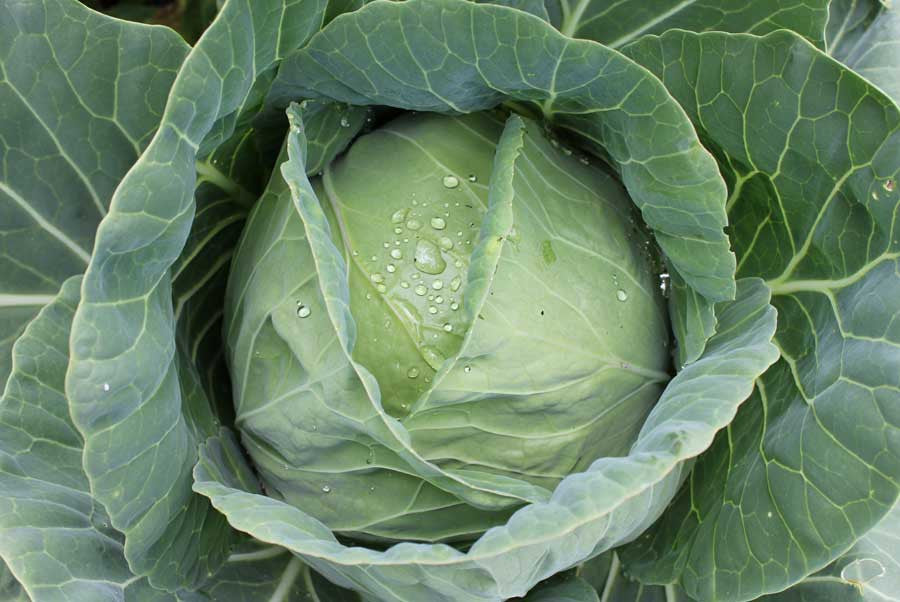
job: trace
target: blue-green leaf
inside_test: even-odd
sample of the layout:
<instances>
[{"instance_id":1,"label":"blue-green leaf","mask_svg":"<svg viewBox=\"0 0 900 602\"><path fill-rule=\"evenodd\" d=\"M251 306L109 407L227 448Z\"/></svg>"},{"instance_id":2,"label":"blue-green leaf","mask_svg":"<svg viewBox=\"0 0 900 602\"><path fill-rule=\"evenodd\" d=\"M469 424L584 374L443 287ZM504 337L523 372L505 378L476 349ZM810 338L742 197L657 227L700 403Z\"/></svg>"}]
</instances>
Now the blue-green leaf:
<instances>
[{"instance_id":1,"label":"blue-green leaf","mask_svg":"<svg viewBox=\"0 0 900 602\"><path fill-rule=\"evenodd\" d=\"M26 595L36 602L153 600L157 602L173 602L199 598L181 598L153 590L146 579L133 576L125 560L121 535L111 527L107 513L92 497L88 479L82 468L82 439L70 417L64 386L71 323L79 298L80 277L73 277L64 284L58 296L38 313L13 348L13 370L0 403L0 557L12 573L0 572L0 592L11 591L12 600L27 600ZM14 577L23 588L18 593L10 577Z\"/></svg>"},{"instance_id":2,"label":"blue-green leaf","mask_svg":"<svg viewBox=\"0 0 900 602\"><path fill-rule=\"evenodd\" d=\"M655 72L686 108L702 136L713 145L732 190L729 207L740 275L766 277L780 316L775 340L783 356L758 382L752 398L696 466L689 483L659 524L624 555L628 569L649 582L668 583L680 576L688 594L703 600L746 600L787 587L834 560L895 504L900 470L900 417L895 410L900 402L900 320L900 240L897 229L900 212L900 109L880 91L794 34L780 31L764 36L670 32L624 49L628 54Z\"/></svg>"},{"instance_id":3,"label":"blue-green leaf","mask_svg":"<svg viewBox=\"0 0 900 602\"><path fill-rule=\"evenodd\" d=\"M828 28L828 53L873 83L900 104L900 8L878 0L833 0L830 5Z\"/></svg>"},{"instance_id":4,"label":"blue-green leaf","mask_svg":"<svg viewBox=\"0 0 900 602\"><path fill-rule=\"evenodd\" d=\"M595 40L613 48L621 48L645 35L658 34L671 29L683 29L696 32L715 31L742 33L765 34L777 29L791 29L818 46L823 45L825 23L828 16L828 0L757 0L750 2L743 0L658 0L650 2L643 0L557 0L562 10L561 31L570 36Z\"/></svg>"},{"instance_id":5,"label":"blue-green leaf","mask_svg":"<svg viewBox=\"0 0 900 602\"><path fill-rule=\"evenodd\" d=\"M169 269L182 250L194 215L195 160L201 144L215 127L215 136L225 136L252 91L256 79L308 38L322 23L325 1L297 2L230 0L188 56L173 85L159 129L147 149L116 189L108 214L98 230L94 253L82 284L82 298L72 326L72 354L66 385L74 421L85 440L84 463L95 498L107 508L113 525L125 534L125 554L133 571L162 588L197 587L224 561L230 538L228 528L203 499L192 494L189 480L199 444L212 422L196 419L198 410L179 385Z\"/></svg>"},{"instance_id":6,"label":"blue-green leaf","mask_svg":"<svg viewBox=\"0 0 900 602\"><path fill-rule=\"evenodd\" d=\"M11 344L40 307L51 300L67 277L84 272L90 258L96 227L106 213L115 186L149 142L159 122L169 89L188 48L178 35L165 28L126 23L92 12L75 0L11 0L0 4L0 227L0 373L0 383L4 383L10 370Z\"/></svg>"}]
</instances>

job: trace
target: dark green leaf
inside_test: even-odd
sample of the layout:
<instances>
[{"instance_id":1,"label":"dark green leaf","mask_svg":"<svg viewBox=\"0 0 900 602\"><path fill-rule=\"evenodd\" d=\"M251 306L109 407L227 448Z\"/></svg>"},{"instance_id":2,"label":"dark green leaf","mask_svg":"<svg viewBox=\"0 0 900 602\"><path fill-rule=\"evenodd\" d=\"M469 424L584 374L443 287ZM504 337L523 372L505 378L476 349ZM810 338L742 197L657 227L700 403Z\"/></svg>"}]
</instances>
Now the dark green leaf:
<instances>
[{"instance_id":1,"label":"dark green leaf","mask_svg":"<svg viewBox=\"0 0 900 602\"><path fill-rule=\"evenodd\" d=\"M620 48L648 34L658 34L671 29L683 29L696 32L715 31L742 33L765 34L777 29L791 29L818 46L822 46L825 23L828 16L828 0L757 0L750 2L742 0L620 0L614 2L607 0L558 0L562 11L561 31L570 36L595 40L614 48Z\"/></svg>"}]
</instances>

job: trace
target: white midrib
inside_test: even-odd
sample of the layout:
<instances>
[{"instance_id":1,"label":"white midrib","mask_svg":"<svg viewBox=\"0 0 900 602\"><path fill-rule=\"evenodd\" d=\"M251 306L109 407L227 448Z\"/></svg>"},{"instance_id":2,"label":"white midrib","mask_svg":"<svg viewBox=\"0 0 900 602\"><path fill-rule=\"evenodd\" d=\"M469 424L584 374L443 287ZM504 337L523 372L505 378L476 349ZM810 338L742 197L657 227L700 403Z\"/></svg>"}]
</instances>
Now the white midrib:
<instances>
[{"instance_id":1,"label":"white midrib","mask_svg":"<svg viewBox=\"0 0 900 602\"><path fill-rule=\"evenodd\" d=\"M0 190L10 198L42 228L67 248L87 265L90 263L90 253L60 230L39 213L23 198L14 190L0 180Z\"/></svg>"},{"instance_id":2,"label":"white midrib","mask_svg":"<svg viewBox=\"0 0 900 602\"><path fill-rule=\"evenodd\" d=\"M657 25L665 21L675 14L694 4L697 0L683 0L663 13L652 19L646 22L640 27L617 39L605 44L611 48L618 48L630 42Z\"/></svg>"},{"instance_id":3,"label":"white midrib","mask_svg":"<svg viewBox=\"0 0 900 602\"><path fill-rule=\"evenodd\" d=\"M7 307L40 306L46 305L55 299L55 295L31 294L6 294L0 293L0 308Z\"/></svg>"}]
</instances>

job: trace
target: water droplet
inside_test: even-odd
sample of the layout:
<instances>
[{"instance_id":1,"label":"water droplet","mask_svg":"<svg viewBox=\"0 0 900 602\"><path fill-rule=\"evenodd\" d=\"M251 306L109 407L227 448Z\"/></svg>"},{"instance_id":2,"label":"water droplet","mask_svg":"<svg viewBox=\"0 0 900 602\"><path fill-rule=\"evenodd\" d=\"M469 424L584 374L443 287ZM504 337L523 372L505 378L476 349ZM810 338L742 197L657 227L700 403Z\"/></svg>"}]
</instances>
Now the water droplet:
<instances>
[{"instance_id":1,"label":"water droplet","mask_svg":"<svg viewBox=\"0 0 900 602\"><path fill-rule=\"evenodd\" d=\"M458 187L459 183L459 179L455 176L451 175L447 175L443 177L442 182L444 186L449 189L453 189Z\"/></svg>"},{"instance_id":2,"label":"water droplet","mask_svg":"<svg viewBox=\"0 0 900 602\"><path fill-rule=\"evenodd\" d=\"M580 162L585 165L589 165L590 163L589 159L585 156L580 156L579 159Z\"/></svg>"},{"instance_id":3,"label":"water droplet","mask_svg":"<svg viewBox=\"0 0 900 602\"><path fill-rule=\"evenodd\" d=\"M326 494L331 492L331 487L328 485L323 485L321 489L323 493L327 493Z\"/></svg>"},{"instance_id":4,"label":"water droplet","mask_svg":"<svg viewBox=\"0 0 900 602\"><path fill-rule=\"evenodd\" d=\"M444 331L449 332L451 332L453 329L452 325L449 323L445 323L443 326Z\"/></svg>"},{"instance_id":5,"label":"water droplet","mask_svg":"<svg viewBox=\"0 0 900 602\"><path fill-rule=\"evenodd\" d=\"M422 226L421 222L413 217L406 222L406 227L411 230L419 230Z\"/></svg>"},{"instance_id":6,"label":"water droplet","mask_svg":"<svg viewBox=\"0 0 900 602\"><path fill-rule=\"evenodd\" d=\"M628 297L627 292L621 289L616 290L616 297L619 301L623 302L627 300Z\"/></svg>"},{"instance_id":7,"label":"water droplet","mask_svg":"<svg viewBox=\"0 0 900 602\"><path fill-rule=\"evenodd\" d=\"M427 297L429 301L434 301L434 295L430 295Z\"/></svg>"},{"instance_id":8,"label":"water droplet","mask_svg":"<svg viewBox=\"0 0 900 602\"><path fill-rule=\"evenodd\" d=\"M403 229L399 227L397 227L393 230L395 234L399 235L403 233Z\"/></svg>"},{"instance_id":9,"label":"water droplet","mask_svg":"<svg viewBox=\"0 0 900 602\"><path fill-rule=\"evenodd\" d=\"M406 281L401 281L400 284L401 288L407 289L410 286L408 282Z\"/></svg>"},{"instance_id":10,"label":"water droplet","mask_svg":"<svg viewBox=\"0 0 900 602\"><path fill-rule=\"evenodd\" d=\"M894 180L890 179L887 179L884 183L883 185L884 189L888 192L892 192L895 188L895 184Z\"/></svg>"},{"instance_id":11,"label":"water droplet","mask_svg":"<svg viewBox=\"0 0 900 602\"><path fill-rule=\"evenodd\" d=\"M443 281L439 279L433 281L431 285L434 290L441 290L443 287Z\"/></svg>"},{"instance_id":12,"label":"water droplet","mask_svg":"<svg viewBox=\"0 0 900 602\"><path fill-rule=\"evenodd\" d=\"M416 246L414 260L415 265L418 270L425 273L434 275L442 273L446 267L446 263L442 256L439 248L433 243L427 240L419 240Z\"/></svg>"},{"instance_id":13,"label":"water droplet","mask_svg":"<svg viewBox=\"0 0 900 602\"><path fill-rule=\"evenodd\" d=\"M379 258L375 255L373 255L370 257L371 261L377 261L378 259Z\"/></svg>"},{"instance_id":14,"label":"water droplet","mask_svg":"<svg viewBox=\"0 0 900 602\"><path fill-rule=\"evenodd\" d=\"M350 123L347 117L342 116L340 120L340 126L346 128L350 127Z\"/></svg>"},{"instance_id":15,"label":"water droplet","mask_svg":"<svg viewBox=\"0 0 900 602\"><path fill-rule=\"evenodd\" d=\"M297 311L297 316L301 318L306 318L310 316L311 312L310 308L302 304L298 304Z\"/></svg>"},{"instance_id":16,"label":"water droplet","mask_svg":"<svg viewBox=\"0 0 900 602\"><path fill-rule=\"evenodd\" d=\"M374 493L376 491L376 487L375 486L371 486L369 489L370 493Z\"/></svg>"},{"instance_id":17,"label":"water droplet","mask_svg":"<svg viewBox=\"0 0 900 602\"><path fill-rule=\"evenodd\" d=\"M392 258L397 260L402 259L403 254L401 250L395 248L390 251L390 255Z\"/></svg>"},{"instance_id":18,"label":"water droplet","mask_svg":"<svg viewBox=\"0 0 900 602\"><path fill-rule=\"evenodd\" d=\"M407 373L407 377L411 379L414 379L418 377L420 372L418 368L416 367L412 367L408 369Z\"/></svg>"},{"instance_id":19,"label":"water droplet","mask_svg":"<svg viewBox=\"0 0 900 602\"><path fill-rule=\"evenodd\" d=\"M396 270L396 268L394 264L388 264L386 267L386 271L390 273L394 273Z\"/></svg>"},{"instance_id":20,"label":"water droplet","mask_svg":"<svg viewBox=\"0 0 900 602\"><path fill-rule=\"evenodd\" d=\"M477 180L477 176L474 174L469 174L468 179L471 182L476 182Z\"/></svg>"},{"instance_id":21,"label":"water droplet","mask_svg":"<svg viewBox=\"0 0 900 602\"><path fill-rule=\"evenodd\" d=\"M420 274L416 273L412 273L410 276L411 279L416 280L420 278Z\"/></svg>"},{"instance_id":22,"label":"water droplet","mask_svg":"<svg viewBox=\"0 0 900 602\"><path fill-rule=\"evenodd\" d=\"M444 250L448 251L452 249L454 245L453 241L448 237L445 236L440 238L439 242L439 246Z\"/></svg>"},{"instance_id":23,"label":"water droplet","mask_svg":"<svg viewBox=\"0 0 900 602\"><path fill-rule=\"evenodd\" d=\"M415 293L419 296L423 296L427 293L427 288L423 285L422 284L418 284L414 289Z\"/></svg>"},{"instance_id":24,"label":"water droplet","mask_svg":"<svg viewBox=\"0 0 900 602\"><path fill-rule=\"evenodd\" d=\"M379 273L375 273L370 276L371 281L376 283L380 283L384 282L384 276Z\"/></svg>"},{"instance_id":25,"label":"water droplet","mask_svg":"<svg viewBox=\"0 0 900 602\"><path fill-rule=\"evenodd\" d=\"M446 223L444 219L440 217L431 218L430 223L431 227L436 230L442 230L446 227Z\"/></svg>"},{"instance_id":26,"label":"water droplet","mask_svg":"<svg viewBox=\"0 0 900 602\"><path fill-rule=\"evenodd\" d=\"M399 224L403 223L407 216L409 212L409 208L405 208L398 210L392 214L391 219L392 223Z\"/></svg>"},{"instance_id":27,"label":"water droplet","mask_svg":"<svg viewBox=\"0 0 900 602\"><path fill-rule=\"evenodd\" d=\"M377 291L381 293L385 293L387 289L387 287L383 284L378 284L376 287Z\"/></svg>"},{"instance_id":28,"label":"water droplet","mask_svg":"<svg viewBox=\"0 0 900 602\"><path fill-rule=\"evenodd\" d=\"M437 313L438 311L438 310L435 306L431 305L433 306L429 306L428 311L432 315Z\"/></svg>"},{"instance_id":29,"label":"water droplet","mask_svg":"<svg viewBox=\"0 0 900 602\"><path fill-rule=\"evenodd\" d=\"M421 351L423 358L430 367L435 370L439 369L445 360L445 356L437 348L430 346L424 346Z\"/></svg>"},{"instance_id":30,"label":"water droplet","mask_svg":"<svg viewBox=\"0 0 900 602\"><path fill-rule=\"evenodd\" d=\"M461 238L463 236L463 232L462 231L458 231L456 234L456 236Z\"/></svg>"},{"instance_id":31,"label":"water droplet","mask_svg":"<svg viewBox=\"0 0 900 602\"><path fill-rule=\"evenodd\" d=\"M383 248L388 248L390 247L390 243L386 241L384 242L383 243Z\"/></svg>"},{"instance_id":32,"label":"water droplet","mask_svg":"<svg viewBox=\"0 0 900 602\"><path fill-rule=\"evenodd\" d=\"M460 276L456 276L451 280L450 285L450 289L455 292L456 291L460 288L461 284L461 280Z\"/></svg>"},{"instance_id":33,"label":"water droplet","mask_svg":"<svg viewBox=\"0 0 900 602\"><path fill-rule=\"evenodd\" d=\"M440 304L444 303L444 299L441 295L437 295L434 299L435 303Z\"/></svg>"},{"instance_id":34,"label":"water droplet","mask_svg":"<svg viewBox=\"0 0 900 602\"><path fill-rule=\"evenodd\" d=\"M373 464L375 459L375 450L371 448L370 448L366 458L366 464Z\"/></svg>"},{"instance_id":35,"label":"water droplet","mask_svg":"<svg viewBox=\"0 0 900 602\"><path fill-rule=\"evenodd\" d=\"M357 257L359 254L360 253L356 250L353 250L352 252L352 256Z\"/></svg>"},{"instance_id":36,"label":"water droplet","mask_svg":"<svg viewBox=\"0 0 900 602\"><path fill-rule=\"evenodd\" d=\"M317 425L313 424L311 427L311 428L313 431L317 431L318 429Z\"/></svg>"},{"instance_id":37,"label":"water droplet","mask_svg":"<svg viewBox=\"0 0 900 602\"><path fill-rule=\"evenodd\" d=\"M367 300L371 300L372 298L372 297L371 293L366 293L365 297Z\"/></svg>"},{"instance_id":38,"label":"water droplet","mask_svg":"<svg viewBox=\"0 0 900 602\"><path fill-rule=\"evenodd\" d=\"M464 368L464 372L466 373L470 373L472 369L470 365L465 365Z\"/></svg>"},{"instance_id":39,"label":"water droplet","mask_svg":"<svg viewBox=\"0 0 900 602\"><path fill-rule=\"evenodd\" d=\"M462 268L463 266L463 262L461 259L457 259L454 263L454 266L457 268Z\"/></svg>"},{"instance_id":40,"label":"water droplet","mask_svg":"<svg viewBox=\"0 0 900 602\"><path fill-rule=\"evenodd\" d=\"M450 306L451 310L455 311L458 310L459 306L459 304L455 301L450 304Z\"/></svg>"},{"instance_id":41,"label":"water droplet","mask_svg":"<svg viewBox=\"0 0 900 602\"><path fill-rule=\"evenodd\" d=\"M110 386L109 383L103 383L102 388L104 392L108 392L110 390Z\"/></svg>"},{"instance_id":42,"label":"water droplet","mask_svg":"<svg viewBox=\"0 0 900 602\"><path fill-rule=\"evenodd\" d=\"M670 283L670 273L661 273L659 276L659 287L661 291L664 296L668 296Z\"/></svg>"}]
</instances>

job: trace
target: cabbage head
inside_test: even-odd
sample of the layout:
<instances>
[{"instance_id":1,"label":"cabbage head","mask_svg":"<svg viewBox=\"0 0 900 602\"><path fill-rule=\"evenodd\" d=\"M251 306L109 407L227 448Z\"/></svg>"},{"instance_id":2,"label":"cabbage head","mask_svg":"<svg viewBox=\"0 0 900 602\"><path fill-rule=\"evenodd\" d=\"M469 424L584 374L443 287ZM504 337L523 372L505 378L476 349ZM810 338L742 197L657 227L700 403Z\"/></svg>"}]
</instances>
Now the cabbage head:
<instances>
[{"instance_id":1,"label":"cabbage head","mask_svg":"<svg viewBox=\"0 0 900 602\"><path fill-rule=\"evenodd\" d=\"M669 330L656 252L621 184L605 170L546 136L539 124L510 116L504 141L504 114L482 112L459 116L420 114L401 116L360 137L311 182L330 224L330 240L347 266L352 359L370 382L367 389L352 382L356 375L333 370L346 359L329 334L334 330L321 290L322 277L288 190L266 196L253 208L232 265L225 319L238 428L268 493L306 511L337 532L360 537L433 541L470 539L507 519L511 511L529 501L546 500L564 476L585 470L596 458L625 455L669 378ZM380 403L410 448L429 468L467 483L460 493L445 492L410 467L395 451L347 420L339 408L352 403Z\"/></svg>"}]
</instances>

